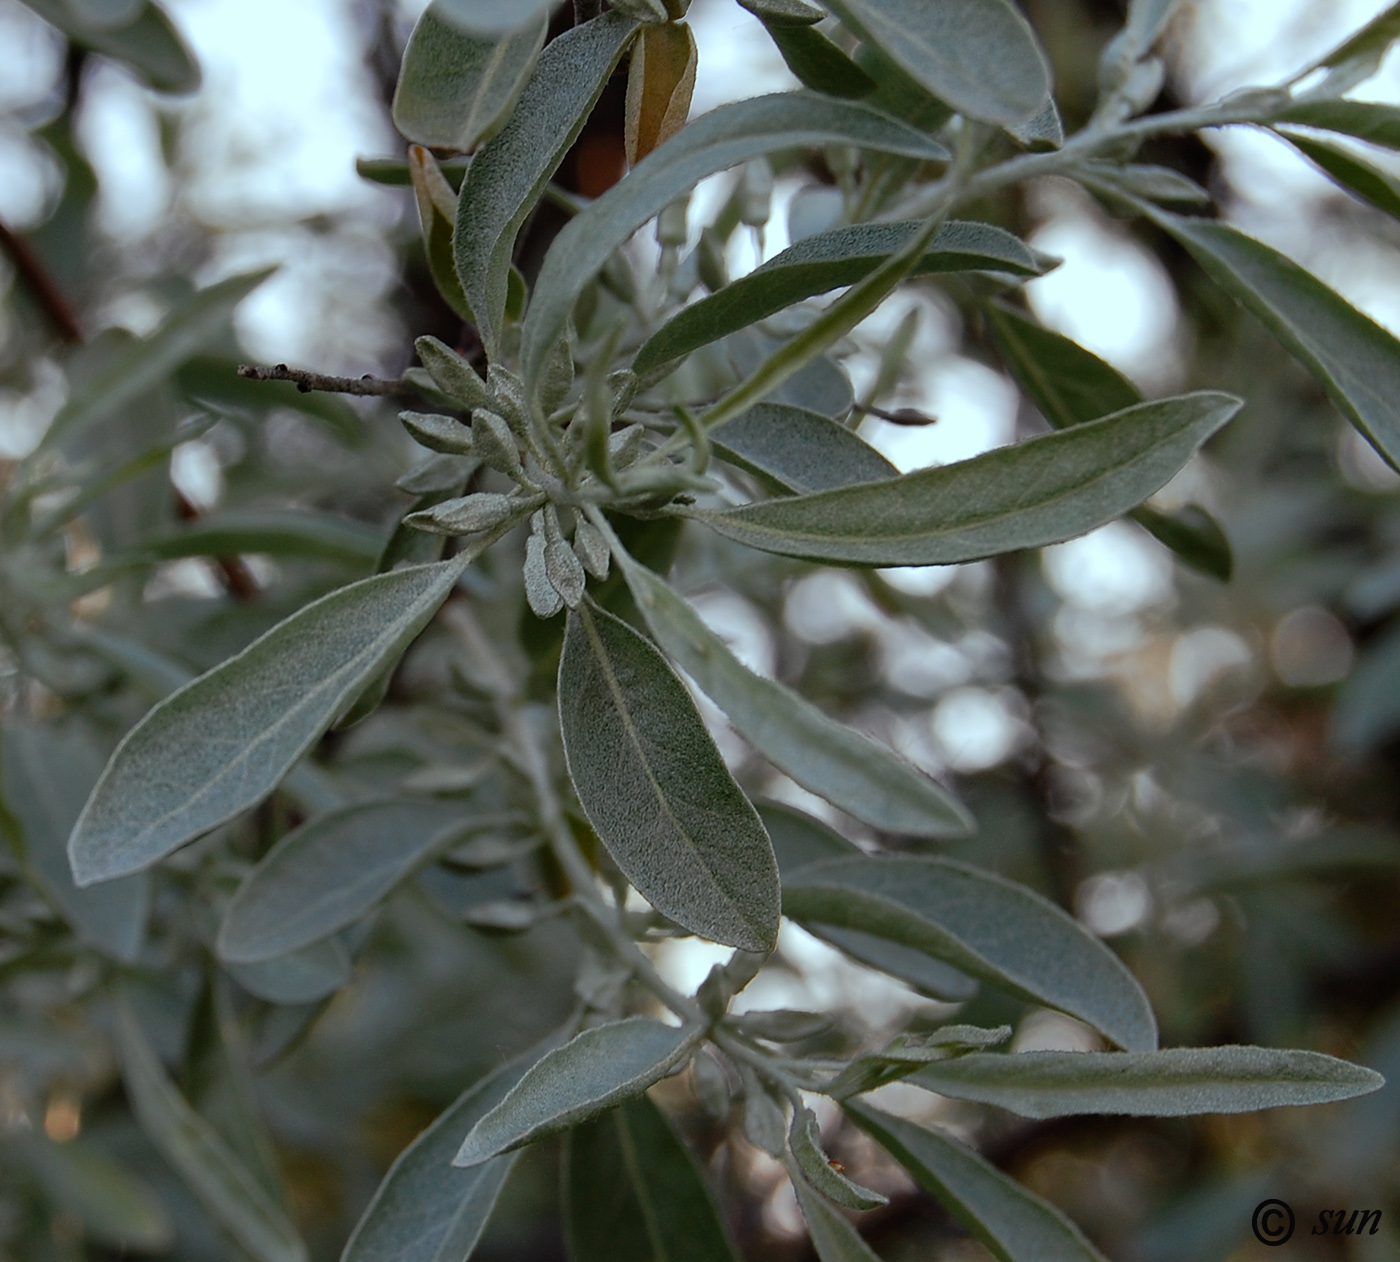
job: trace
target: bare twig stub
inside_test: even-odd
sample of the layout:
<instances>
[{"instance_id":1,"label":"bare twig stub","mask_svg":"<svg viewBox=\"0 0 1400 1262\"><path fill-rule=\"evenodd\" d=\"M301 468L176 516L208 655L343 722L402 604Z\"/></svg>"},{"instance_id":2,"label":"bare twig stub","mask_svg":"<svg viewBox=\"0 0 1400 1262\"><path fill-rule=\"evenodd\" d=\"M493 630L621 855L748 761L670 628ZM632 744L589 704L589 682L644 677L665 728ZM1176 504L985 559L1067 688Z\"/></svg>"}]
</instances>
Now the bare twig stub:
<instances>
[{"instance_id":1,"label":"bare twig stub","mask_svg":"<svg viewBox=\"0 0 1400 1262\"><path fill-rule=\"evenodd\" d=\"M243 378L261 381L286 381L294 383L302 393L314 391L339 393L363 396L387 396L414 392L411 383L401 380L388 380L376 378L368 374L358 378L343 377L290 368L285 364L267 366L243 364L238 366L238 375Z\"/></svg>"}]
</instances>

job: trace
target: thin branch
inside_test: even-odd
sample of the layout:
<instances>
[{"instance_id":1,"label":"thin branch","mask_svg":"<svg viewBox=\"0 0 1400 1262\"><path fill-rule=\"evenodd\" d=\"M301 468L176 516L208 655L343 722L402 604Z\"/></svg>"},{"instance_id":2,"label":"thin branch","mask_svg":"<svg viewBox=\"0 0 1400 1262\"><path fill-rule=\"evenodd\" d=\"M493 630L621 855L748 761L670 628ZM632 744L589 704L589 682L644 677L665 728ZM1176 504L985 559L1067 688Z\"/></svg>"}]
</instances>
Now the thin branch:
<instances>
[{"instance_id":1,"label":"thin branch","mask_svg":"<svg viewBox=\"0 0 1400 1262\"><path fill-rule=\"evenodd\" d=\"M292 368L283 363L272 366L240 364L237 370L239 377L257 381L285 381L294 383L300 392L305 393L314 391L347 394L359 396L389 396L416 392L412 383L404 380L385 380L366 374L359 378L340 377Z\"/></svg>"},{"instance_id":2,"label":"thin branch","mask_svg":"<svg viewBox=\"0 0 1400 1262\"><path fill-rule=\"evenodd\" d=\"M75 314L37 254L25 239L0 222L0 242L13 260L17 270L56 331L65 343L75 346L83 341L83 333Z\"/></svg>"},{"instance_id":3,"label":"thin branch","mask_svg":"<svg viewBox=\"0 0 1400 1262\"><path fill-rule=\"evenodd\" d=\"M872 415L887 422L901 426L920 427L937 423L938 418L912 408L886 409L869 404L857 403L854 410L861 413Z\"/></svg>"}]
</instances>

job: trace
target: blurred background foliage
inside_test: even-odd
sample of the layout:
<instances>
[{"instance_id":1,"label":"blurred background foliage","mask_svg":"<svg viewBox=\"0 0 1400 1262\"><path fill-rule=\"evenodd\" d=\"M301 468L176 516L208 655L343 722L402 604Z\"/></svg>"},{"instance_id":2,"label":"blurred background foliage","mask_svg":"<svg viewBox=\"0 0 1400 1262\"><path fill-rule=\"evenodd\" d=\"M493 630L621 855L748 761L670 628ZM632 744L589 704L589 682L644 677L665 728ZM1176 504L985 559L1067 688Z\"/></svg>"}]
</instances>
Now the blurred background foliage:
<instances>
[{"instance_id":1,"label":"blurred background foliage","mask_svg":"<svg viewBox=\"0 0 1400 1262\"><path fill-rule=\"evenodd\" d=\"M296 971L220 970L208 949L220 907L250 863L311 808L405 785L466 792L489 732L430 631L395 678L388 707L322 749L327 769L121 890L78 893L66 882L62 842L112 744L158 695L230 654L304 602L367 571L409 496L393 486L416 462L391 398L350 399L236 377L242 359L398 379L421 333L472 349L429 278L410 191L357 176L356 157L402 156L387 110L416 5L410 0L189 0L123 5L0 2L0 484L25 476L22 497L50 527L27 536L0 520L4 835L25 838L29 859L0 856L0 1258L241 1257L131 1120L96 985L125 959L143 1022L190 1100L285 1203L316 1258L334 1258L392 1157L474 1077L543 1036L570 1009L578 943L559 919L510 933L479 912L549 879L528 860L485 872L440 863ZM1149 394L1218 386L1248 398L1245 412L1155 502L1205 504L1225 526L1236 562L1228 584L1184 569L1140 527L1125 521L1041 553L952 568L868 573L807 568L688 531L678 545L676 580L740 654L957 787L979 816L980 833L951 851L1050 895L1120 951L1149 990L1167 1045L1236 1042L1313 1047L1381 1069L1393 1085L1355 1105L1192 1120L1073 1119L1037 1124L943 1101L936 1116L1070 1215L1114 1259L1400 1257L1400 779L1400 484L1293 361L1160 233L1117 221L1068 183L1048 180L973 209L1066 261L1026 291L1040 320L1103 356ZM867 419L862 432L902 470L970 456L1046 427L1012 380L971 291L929 280L890 299L842 348L858 399L936 416L928 428ZM1212 187L1234 222L1291 254L1392 330L1400 329L1400 228L1384 212L1349 197L1278 140L1237 127L1209 138L1154 141L1145 155ZM1374 14L1374 0L1196 0L1173 23L1162 109L1288 73ZM1076 1023L986 994L957 1009L867 972L790 926L748 1004L828 1008L879 1032L942 1018L1016 1025L1021 1047L1094 1047ZM781 1168L705 1115L686 1077L657 1089L728 1196L736 1237L749 1258L812 1258ZM861 1226L883 1258L968 1262L988 1256L856 1133L832 1141L853 1176L893 1197ZM727 0L694 0L700 59L694 111L792 82L754 21ZM1028 0L1070 129L1092 110L1097 56L1122 19L1116 0ZM552 1147L522 1160L478 1257L562 1258ZM779 170L768 225L735 233L725 256L732 275L775 253L841 180L841 153ZM563 167L566 191L596 195L622 170L622 78ZM519 622L545 681L558 645L487 562L469 577L496 626ZM707 707L724 755L746 786L831 818L831 809L762 765ZM1271 1256L1249 1238L1249 1213L1266 1194L1294 1204L1301 1232ZM1320 1208L1384 1207L1378 1237L1310 1237ZM719 954L682 941L657 950L665 975L691 990ZM708 180L692 203L693 233L733 190L731 174ZM546 207L521 242L527 275L558 224ZM137 387L114 397L111 366L147 356ZM134 959L130 908L148 900L152 929ZM1362 95L1400 100L1394 60Z\"/></svg>"}]
</instances>

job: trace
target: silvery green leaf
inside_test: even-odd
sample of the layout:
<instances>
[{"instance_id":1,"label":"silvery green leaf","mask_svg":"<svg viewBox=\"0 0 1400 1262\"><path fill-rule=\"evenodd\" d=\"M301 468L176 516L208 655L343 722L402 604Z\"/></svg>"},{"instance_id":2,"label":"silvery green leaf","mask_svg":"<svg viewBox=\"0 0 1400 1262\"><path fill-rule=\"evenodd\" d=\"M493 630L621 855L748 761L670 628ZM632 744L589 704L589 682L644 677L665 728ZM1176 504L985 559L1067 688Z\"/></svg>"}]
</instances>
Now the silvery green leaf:
<instances>
[{"instance_id":1,"label":"silvery green leaf","mask_svg":"<svg viewBox=\"0 0 1400 1262\"><path fill-rule=\"evenodd\" d=\"M1372 1070L1313 1051L1240 1046L1222 1046L1119 1053L1031 1052L1012 1054L974 1054L925 1067L907 1081L950 1097L997 1105L1026 1117L1045 1118L1079 1114L1122 1114L1136 1116L1181 1116L1208 1113L1232 1113L1344 1100L1378 1090L1386 1080Z\"/></svg>"},{"instance_id":2,"label":"silvery green leaf","mask_svg":"<svg viewBox=\"0 0 1400 1262\"><path fill-rule=\"evenodd\" d=\"M669 17L666 7L661 0L612 0L611 8L627 14L644 23L667 23Z\"/></svg>"},{"instance_id":3,"label":"silvery green leaf","mask_svg":"<svg viewBox=\"0 0 1400 1262\"><path fill-rule=\"evenodd\" d=\"M826 824L785 803L761 799L757 804L758 811L769 833L779 867L781 879L785 882L802 867L828 859L861 857L864 852Z\"/></svg>"},{"instance_id":4,"label":"silvery green leaf","mask_svg":"<svg viewBox=\"0 0 1400 1262\"><path fill-rule=\"evenodd\" d=\"M648 1018L632 1017L586 1030L533 1065L507 1095L473 1125L453 1160L453 1166L470 1167L576 1125L638 1095L673 1069L695 1041L699 1031L669 1026Z\"/></svg>"},{"instance_id":5,"label":"silvery green leaf","mask_svg":"<svg viewBox=\"0 0 1400 1262\"><path fill-rule=\"evenodd\" d=\"M872 94L877 86L875 80L822 32L803 22L770 21L764 23L770 37L794 76L807 88L838 98L858 99Z\"/></svg>"},{"instance_id":6,"label":"silvery green leaf","mask_svg":"<svg viewBox=\"0 0 1400 1262\"><path fill-rule=\"evenodd\" d=\"M1187 176L1170 168L1156 165L1132 164L1121 166L1109 163L1085 162L1082 169L1097 182L1116 185L1138 196L1169 204L1206 205L1211 199L1209 192Z\"/></svg>"},{"instance_id":7,"label":"silvery green leaf","mask_svg":"<svg viewBox=\"0 0 1400 1262\"><path fill-rule=\"evenodd\" d=\"M618 561L649 628L666 651L729 716L732 723L762 754L803 786L874 826L911 835L941 837L966 835L974 827L971 817L952 795L886 748L830 718L781 683L757 676L739 663L722 639L709 629L685 600L651 571L623 554Z\"/></svg>"},{"instance_id":8,"label":"silvery green leaf","mask_svg":"<svg viewBox=\"0 0 1400 1262\"><path fill-rule=\"evenodd\" d=\"M377 559L385 541L380 530L342 516L306 510L269 509L217 510L165 533L136 540L127 552L114 558L114 565L191 556L217 557L256 554L278 557L322 559L366 568Z\"/></svg>"},{"instance_id":9,"label":"silvery green leaf","mask_svg":"<svg viewBox=\"0 0 1400 1262\"><path fill-rule=\"evenodd\" d=\"M744 1089L742 1128L746 1139L757 1148L779 1159L786 1150L787 1120L782 1107L768 1093L748 1066L741 1063L739 1067Z\"/></svg>"},{"instance_id":10,"label":"silvery green leaf","mask_svg":"<svg viewBox=\"0 0 1400 1262\"><path fill-rule=\"evenodd\" d=\"M431 497L434 505L445 502L444 493L455 491L458 498L464 485L480 467L480 462L471 456L458 456L439 453L431 456L395 482L397 488L415 496ZM409 513L404 518L405 522L415 514Z\"/></svg>"},{"instance_id":11,"label":"silvery green leaf","mask_svg":"<svg viewBox=\"0 0 1400 1262\"><path fill-rule=\"evenodd\" d=\"M596 578L600 580L606 579L609 572L610 554L607 542L602 533L591 523L581 517L577 523L573 541L574 549L585 569Z\"/></svg>"},{"instance_id":12,"label":"silvery green leaf","mask_svg":"<svg viewBox=\"0 0 1400 1262\"><path fill-rule=\"evenodd\" d=\"M123 64L148 86L162 92L185 94L196 92L201 82L200 66L171 19L160 6L145 0L137 4L125 4L107 20L92 21L96 4L76 4L69 0L22 0L31 9L58 28L75 44Z\"/></svg>"},{"instance_id":13,"label":"silvery green leaf","mask_svg":"<svg viewBox=\"0 0 1400 1262\"><path fill-rule=\"evenodd\" d=\"M307 1250L283 1212L208 1123L195 1112L174 1087L124 998L117 1004L117 1030L123 1077L131 1106L148 1137L215 1219L257 1262L306 1262Z\"/></svg>"},{"instance_id":14,"label":"silvery green leaf","mask_svg":"<svg viewBox=\"0 0 1400 1262\"><path fill-rule=\"evenodd\" d=\"M1011 1026L989 1028L966 1025L956 1025L941 1028L926 1036L898 1035L883 1050L856 1058L824 1089L825 1093L839 1100L868 1092L908 1076L924 1065L975 1050L983 1050L1005 1042L1013 1035Z\"/></svg>"},{"instance_id":15,"label":"silvery green leaf","mask_svg":"<svg viewBox=\"0 0 1400 1262\"><path fill-rule=\"evenodd\" d=\"M40 448L50 451L110 417L164 381L168 375L227 329L235 308L272 273L269 269L233 277L200 291L170 312L152 333L124 348L113 361L73 395L57 413L45 434Z\"/></svg>"},{"instance_id":16,"label":"silvery green leaf","mask_svg":"<svg viewBox=\"0 0 1400 1262\"><path fill-rule=\"evenodd\" d=\"M728 1118L732 1104L732 1096L728 1076L708 1049L702 1048L693 1060L691 1068L693 1086L697 1097L708 1115L715 1120L722 1122Z\"/></svg>"},{"instance_id":17,"label":"silvery green leaf","mask_svg":"<svg viewBox=\"0 0 1400 1262\"><path fill-rule=\"evenodd\" d=\"M464 561L457 559L371 577L328 594L277 625L241 653L162 700L122 739L69 836L68 851L76 881L83 886L146 868L180 846L261 802L389 660L412 642L442 604L462 573Z\"/></svg>"},{"instance_id":18,"label":"silvery green leaf","mask_svg":"<svg viewBox=\"0 0 1400 1262\"><path fill-rule=\"evenodd\" d=\"M438 414L428 414L407 411L399 413L399 419L414 440L427 449L444 454L467 455L471 452L472 438L471 431L456 418Z\"/></svg>"},{"instance_id":19,"label":"silvery green leaf","mask_svg":"<svg viewBox=\"0 0 1400 1262\"><path fill-rule=\"evenodd\" d=\"M420 337L414 344L421 361L438 389L465 409L471 410L493 406L493 401L486 384L464 358L433 337Z\"/></svg>"},{"instance_id":20,"label":"silvery green leaf","mask_svg":"<svg viewBox=\"0 0 1400 1262\"><path fill-rule=\"evenodd\" d=\"M546 541L542 530L532 530L527 540L526 555L523 570L523 580L527 601L533 613L541 619L552 618L563 608L563 599L550 581L545 560Z\"/></svg>"},{"instance_id":21,"label":"silvery green leaf","mask_svg":"<svg viewBox=\"0 0 1400 1262\"><path fill-rule=\"evenodd\" d=\"M923 226L916 222L847 225L807 236L739 279L680 311L645 342L631 365L638 374L646 374L675 359L808 298L859 282L901 247ZM986 223L956 221L943 225L912 273L916 276L966 271L990 271L1022 277L1040 276L1046 269L1040 258L1015 236Z\"/></svg>"},{"instance_id":22,"label":"silvery green leaf","mask_svg":"<svg viewBox=\"0 0 1400 1262\"><path fill-rule=\"evenodd\" d=\"M52 898L80 940L127 964L135 961L144 942L151 897L149 878L142 873L99 887L80 889L75 886L64 846L81 807L101 771L104 759L88 735L76 726L40 725L9 719L0 734L0 797L19 822L29 868L47 895Z\"/></svg>"},{"instance_id":23,"label":"silvery green leaf","mask_svg":"<svg viewBox=\"0 0 1400 1262\"><path fill-rule=\"evenodd\" d=\"M1234 396L1204 391L1136 406L1107 417L949 465L916 471L896 479L753 504L722 513L694 510L689 514L727 537L765 551L833 563L877 566L951 564L1062 541L1094 529L1130 510L1163 486L1209 437L1229 421L1242 404Z\"/></svg>"},{"instance_id":24,"label":"silvery green leaf","mask_svg":"<svg viewBox=\"0 0 1400 1262\"><path fill-rule=\"evenodd\" d=\"M503 325L511 260L518 231L576 137L638 27L635 19L620 13L608 13L563 33L544 48L505 128L477 153L466 175L459 200L459 213L454 239L458 273L493 361ZM546 346L541 348L541 362L565 329L563 320Z\"/></svg>"},{"instance_id":25,"label":"silvery green leaf","mask_svg":"<svg viewBox=\"0 0 1400 1262\"><path fill-rule=\"evenodd\" d=\"M516 1158L510 1153L465 1170L450 1164L464 1134L501 1101L533 1064L563 1041L563 1030L475 1082L396 1158L347 1243L341 1262L465 1262L478 1242Z\"/></svg>"},{"instance_id":26,"label":"silvery green leaf","mask_svg":"<svg viewBox=\"0 0 1400 1262\"><path fill-rule=\"evenodd\" d=\"M1400 469L1400 341L1286 256L1224 223L1175 217L1158 211L1150 216L1192 254L1211 278L1253 313L1318 380L1334 403L1391 465Z\"/></svg>"},{"instance_id":27,"label":"silvery green leaf","mask_svg":"<svg viewBox=\"0 0 1400 1262\"><path fill-rule=\"evenodd\" d=\"M532 24L548 14L557 0L435 0L435 10L445 19L472 33L488 35L498 35L513 31L527 24Z\"/></svg>"},{"instance_id":28,"label":"silvery green leaf","mask_svg":"<svg viewBox=\"0 0 1400 1262\"><path fill-rule=\"evenodd\" d=\"M1050 69L1031 26L1009 0L943 0L934 6L918 0L828 0L828 5L847 26L874 44L931 94L969 117L1003 125L1027 122L1036 116L1051 93Z\"/></svg>"},{"instance_id":29,"label":"silvery green leaf","mask_svg":"<svg viewBox=\"0 0 1400 1262\"><path fill-rule=\"evenodd\" d=\"M853 390L845 371L826 354L813 360L770 392L764 400L796 407L838 420L847 417L855 403ZM749 377L780 349L782 344L779 340L754 328L747 328L730 335L721 344L732 368L743 377Z\"/></svg>"},{"instance_id":30,"label":"silvery green leaf","mask_svg":"<svg viewBox=\"0 0 1400 1262\"><path fill-rule=\"evenodd\" d=\"M1003 1262L1105 1262L1102 1256L1067 1217L1051 1205L1018 1184L964 1144L946 1134L885 1113L856 1101L845 1105L846 1113L887 1151L972 1234Z\"/></svg>"},{"instance_id":31,"label":"silvery green leaf","mask_svg":"<svg viewBox=\"0 0 1400 1262\"><path fill-rule=\"evenodd\" d=\"M559 712L566 762L581 805L598 836L629 881L662 913L705 938L754 951L771 950L777 935L780 897L776 864L763 826L721 759L683 683L652 644L614 616L586 604L570 613L559 671Z\"/></svg>"},{"instance_id":32,"label":"silvery green leaf","mask_svg":"<svg viewBox=\"0 0 1400 1262\"><path fill-rule=\"evenodd\" d=\"M1394 217L1400 217L1400 180L1380 166L1366 161L1356 150L1290 130L1279 130L1281 134L1311 161L1345 189Z\"/></svg>"},{"instance_id":33,"label":"silvery green leaf","mask_svg":"<svg viewBox=\"0 0 1400 1262\"><path fill-rule=\"evenodd\" d=\"M1297 100L1272 116L1271 123L1293 123L1351 136L1389 149L1400 149L1400 108L1392 104L1346 99Z\"/></svg>"},{"instance_id":34,"label":"silvery green leaf","mask_svg":"<svg viewBox=\"0 0 1400 1262\"><path fill-rule=\"evenodd\" d=\"M466 496L446 501L431 508L410 514L405 520L415 528L433 533L457 535L474 534L500 527L524 517L538 507L541 497L507 495L494 492L478 492Z\"/></svg>"},{"instance_id":35,"label":"silvery green leaf","mask_svg":"<svg viewBox=\"0 0 1400 1262\"><path fill-rule=\"evenodd\" d=\"M1048 98L1038 113L1026 123L1008 125L1006 130L1020 143L1029 148L1041 150L1062 148L1065 140L1063 121L1053 98Z\"/></svg>"},{"instance_id":36,"label":"silvery green leaf","mask_svg":"<svg viewBox=\"0 0 1400 1262\"><path fill-rule=\"evenodd\" d=\"M712 431L710 438L718 452L731 462L795 494L898 476L898 469L846 427L821 414L784 404L762 403Z\"/></svg>"},{"instance_id":37,"label":"silvery green leaf","mask_svg":"<svg viewBox=\"0 0 1400 1262\"><path fill-rule=\"evenodd\" d=\"M569 608L576 608L583 599L586 582L583 566L568 542L559 535L557 530L546 535L544 551L544 566L549 583Z\"/></svg>"},{"instance_id":38,"label":"silvery green leaf","mask_svg":"<svg viewBox=\"0 0 1400 1262\"><path fill-rule=\"evenodd\" d=\"M799 25L811 25L821 22L826 16L823 10L805 0L738 0L741 6L766 23L787 23Z\"/></svg>"},{"instance_id":39,"label":"silvery green leaf","mask_svg":"<svg viewBox=\"0 0 1400 1262\"><path fill-rule=\"evenodd\" d=\"M337 992L349 982L352 970L350 955L340 937L331 937L274 959L259 963L227 965L227 971L246 991L271 1003L294 1006L314 1003Z\"/></svg>"},{"instance_id":40,"label":"silvery green leaf","mask_svg":"<svg viewBox=\"0 0 1400 1262\"><path fill-rule=\"evenodd\" d=\"M535 389L548 352L563 332L570 314L585 285L603 268L612 252L628 240L635 231L705 176L774 151L833 143L850 145L929 160L946 160L947 151L935 141L910 126L861 105L802 91L757 97L721 107L695 120L641 163L629 175L575 216L553 242L536 283L533 301L525 323L522 356L524 381Z\"/></svg>"},{"instance_id":41,"label":"silvery green leaf","mask_svg":"<svg viewBox=\"0 0 1400 1262\"><path fill-rule=\"evenodd\" d=\"M403 799L356 805L322 815L286 834L248 874L226 910L215 948L224 961L239 964L263 963L319 941L355 922L415 871L445 840L467 823L461 805L430 799Z\"/></svg>"},{"instance_id":42,"label":"silvery green leaf","mask_svg":"<svg viewBox=\"0 0 1400 1262\"><path fill-rule=\"evenodd\" d=\"M1052 426L1062 428L1084 423L1142 402L1138 389L1112 366L1072 340L1045 327L1007 303L989 303L984 309L1000 354L1015 378ZM1233 572L1233 556L1228 538L1216 520L1197 505L1189 505L1172 515L1143 505L1131 511L1132 518L1175 552L1185 564L1227 582Z\"/></svg>"},{"instance_id":43,"label":"silvery green leaf","mask_svg":"<svg viewBox=\"0 0 1400 1262\"><path fill-rule=\"evenodd\" d=\"M793 1188L814 1249L821 1262L880 1262L879 1258L864 1241L849 1220L834 1209L811 1189L802 1178L793 1179Z\"/></svg>"},{"instance_id":44,"label":"silvery green leaf","mask_svg":"<svg viewBox=\"0 0 1400 1262\"><path fill-rule=\"evenodd\" d=\"M782 1042L795 1042L813 1038L830 1030L835 1022L830 1014L786 1009L749 1011L733 1019L735 1027L746 1037Z\"/></svg>"},{"instance_id":45,"label":"silvery green leaf","mask_svg":"<svg viewBox=\"0 0 1400 1262\"><path fill-rule=\"evenodd\" d=\"M739 1262L722 1216L696 1160L660 1109L644 1094L568 1133L564 1161L564 1217L570 1257L575 1262Z\"/></svg>"},{"instance_id":46,"label":"silvery green leaf","mask_svg":"<svg viewBox=\"0 0 1400 1262\"><path fill-rule=\"evenodd\" d=\"M1338 95L1375 74L1387 52L1400 34L1400 4L1392 4L1335 48L1295 76L1294 82L1316 69L1323 68L1332 71L1322 86L1322 90Z\"/></svg>"},{"instance_id":47,"label":"silvery green leaf","mask_svg":"<svg viewBox=\"0 0 1400 1262\"><path fill-rule=\"evenodd\" d=\"M471 430L473 454L488 466L517 480L523 470L517 442L503 418L482 407L473 413Z\"/></svg>"},{"instance_id":48,"label":"silvery green leaf","mask_svg":"<svg viewBox=\"0 0 1400 1262\"><path fill-rule=\"evenodd\" d=\"M797 1166L811 1187L833 1202L847 1208L862 1211L879 1208L889 1203L888 1198L853 1182L832 1165L820 1142L820 1134L815 1115L809 1109L801 1108L794 1112L788 1136L788 1145Z\"/></svg>"},{"instance_id":49,"label":"silvery green leaf","mask_svg":"<svg viewBox=\"0 0 1400 1262\"><path fill-rule=\"evenodd\" d=\"M1094 1027L1114 1043L1133 1051L1154 1048L1157 1036L1155 1017L1141 986L1113 952L1063 911L1026 887L974 867L943 858L890 856L878 858L831 859L799 868L784 884L784 912L802 922L811 921L876 935L925 952L1022 998L1064 1011Z\"/></svg>"},{"instance_id":50,"label":"silvery green leaf","mask_svg":"<svg viewBox=\"0 0 1400 1262\"><path fill-rule=\"evenodd\" d=\"M405 137L424 146L468 152L500 130L522 90L542 46L548 22L542 12L511 30L491 35L473 34L443 15L442 8L453 0L436 0L418 20L405 50L392 106L393 123Z\"/></svg>"}]
</instances>

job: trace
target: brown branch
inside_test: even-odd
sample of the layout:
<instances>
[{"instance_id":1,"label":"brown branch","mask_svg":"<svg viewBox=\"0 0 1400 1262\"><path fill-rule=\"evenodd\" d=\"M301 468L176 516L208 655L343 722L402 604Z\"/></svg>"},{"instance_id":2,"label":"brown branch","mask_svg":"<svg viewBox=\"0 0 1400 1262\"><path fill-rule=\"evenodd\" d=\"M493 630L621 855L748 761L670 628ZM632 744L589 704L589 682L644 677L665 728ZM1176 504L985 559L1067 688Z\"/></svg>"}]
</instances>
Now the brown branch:
<instances>
[{"instance_id":1,"label":"brown branch","mask_svg":"<svg viewBox=\"0 0 1400 1262\"><path fill-rule=\"evenodd\" d=\"M265 366L241 364L237 370L239 377L257 381L285 381L294 383L299 391L305 393L315 391L347 394L361 396L386 396L412 393L416 390L411 383L403 380L385 380L366 374L359 378L340 377L291 368L284 364Z\"/></svg>"},{"instance_id":2,"label":"brown branch","mask_svg":"<svg viewBox=\"0 0 1400 1262\"><path fill-rule=\"evenodd\" d=\"M13 260L20 275L58 334L66 344L76 345L83 341L83 333L74 312L54 282L37 254L25 239L0 222L0 241Z\"/></svg>"},{"instance_id":3,"label":"brown branch","mask_svg":"<svg viewBox=\"0 0 1400 1262\"><path fill-rule=\"evenodd\" d=\"M216 567L223 585L231 597L240 604L256 599L260 590L255 579L242 558L236 555L210 557ZM200 511L177 487L176 492L176 515L182 521L194 521L202 515Z\"/></svg>"},{"instance_id":4,"label":"brown branch","mask_svg":"<svg viewBox=\"0 0 1400 1262\"><path fill-rule=\"evenodd\" d=\"M904 426L920 427L937 423L937 417L931 416L912 408L902 408L889 410L869 404L856 403L855 410L862 413L869 414L893 424Z\"/></svg>"}]
</instances>

